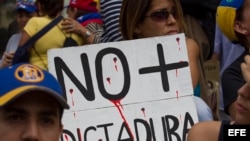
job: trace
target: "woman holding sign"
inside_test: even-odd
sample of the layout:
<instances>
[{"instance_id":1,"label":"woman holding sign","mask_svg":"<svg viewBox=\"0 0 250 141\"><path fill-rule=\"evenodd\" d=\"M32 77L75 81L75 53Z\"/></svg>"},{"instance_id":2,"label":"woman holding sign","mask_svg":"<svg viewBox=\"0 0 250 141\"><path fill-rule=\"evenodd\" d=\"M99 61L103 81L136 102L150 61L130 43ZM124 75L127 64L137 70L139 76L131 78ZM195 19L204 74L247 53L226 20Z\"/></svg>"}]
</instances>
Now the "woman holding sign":
<instances>
[{"instance_id":1,"label":"woman holding sign","mask_svg":"<svg viewBox=\"0 0 250 141\"><path fill-rule=\"evenodd\" d=\"M121 12L120 17L120 25L122 34L124 39L127 40L137 39L144 38L160 36L171 35L180 33L184 32L184 26L185 28L183 17L181 6L179 0L124 0L122 4ZM199 47L196 42L192 39L186 37L187 51L188 51L189 63L191 71L192 83L194 87L199 86L199 82L201 74L199 67L199 58L200 52ZM196 106L197 104L198 115L199 121L213 120L212 114L211 110L201 98L195 96Z\"/></svg>"}]
</instances>

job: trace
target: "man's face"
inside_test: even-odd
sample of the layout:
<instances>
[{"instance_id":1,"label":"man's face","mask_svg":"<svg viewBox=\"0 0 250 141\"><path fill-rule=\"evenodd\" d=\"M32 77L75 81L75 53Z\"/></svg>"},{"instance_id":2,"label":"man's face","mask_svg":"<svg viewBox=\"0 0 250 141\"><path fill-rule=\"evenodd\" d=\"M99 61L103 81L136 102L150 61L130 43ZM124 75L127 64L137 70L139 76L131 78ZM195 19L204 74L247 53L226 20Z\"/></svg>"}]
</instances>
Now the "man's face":
<instances>
[{"instance_id":1,"label":"man's face","mask_svg":"<svg viewBox=\"0 0 250 141\"><path fill-rule=\"evenodd\" d=\"M235 121L239 124L250 124L250 88L248 84L246 84L242 86L238 91L238 95L235 106L236 110L236 112Z\"/></svg>"},{"instance_id":2,"label":"man's face","mask_svg":"<svg viewBox=\"0 0 250 141\"><path fill-rule=\"evenodd\" d=\"M17 20L18 26L20 31L22 31L25 26L29 20L31 18L36 15L36 12L30 13L26 12L28 11L22 10L18 10L17 13Z\"/></svg>"},{"instance_id":3,"label":"man's face","mask_svg":"<svg viewBox=\"0 0 250 141\"><path fill-rule=\"evenodd\" d=\"M59 114L59 106L55 99L47 94L40 92L31 92L22 96L15 101L9 104L4 107L0 108L0 141L24 141L29 140L44 141L58 141L62 132L62 127L61 120Z\"/></svg>"}]
</instances>

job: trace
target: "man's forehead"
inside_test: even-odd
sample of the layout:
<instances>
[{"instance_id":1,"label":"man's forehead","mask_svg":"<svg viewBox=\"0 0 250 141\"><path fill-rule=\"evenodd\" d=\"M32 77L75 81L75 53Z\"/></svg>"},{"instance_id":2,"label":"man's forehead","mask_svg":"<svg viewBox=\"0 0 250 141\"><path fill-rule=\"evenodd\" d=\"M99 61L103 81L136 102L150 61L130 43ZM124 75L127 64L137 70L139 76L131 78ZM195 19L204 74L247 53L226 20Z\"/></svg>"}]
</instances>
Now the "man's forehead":
<instances>
[{"instance_id":1,"label":"man's forehead","mask_svg":"<svg viewBox=\"0 0 250 141\"><path fill-rule=\"evenodd\" d=\"M43 92L37 91L33 91L26 94L24 94L16 99L5 106L5 108L25 109L30 110L47 110L45 109L52 110L57 110L59 109L59 105L56 99L48 94L47 94Z\"/></svg>"},{"instance_id":2,"label":"man's forehead","mask_svg":"<svg viewBox=\"0 0 250 141\"><path fill-rule=\"evenodd\" d=\"M10 114L12 113L25 115L30 116L53 116L58 117L59 115L59 106L57 107L42 106L28 105L24 103L25 104L13 103L11 104L10 104L0 108L0 116L3 115Z\"/></svg>"}]
</instances>

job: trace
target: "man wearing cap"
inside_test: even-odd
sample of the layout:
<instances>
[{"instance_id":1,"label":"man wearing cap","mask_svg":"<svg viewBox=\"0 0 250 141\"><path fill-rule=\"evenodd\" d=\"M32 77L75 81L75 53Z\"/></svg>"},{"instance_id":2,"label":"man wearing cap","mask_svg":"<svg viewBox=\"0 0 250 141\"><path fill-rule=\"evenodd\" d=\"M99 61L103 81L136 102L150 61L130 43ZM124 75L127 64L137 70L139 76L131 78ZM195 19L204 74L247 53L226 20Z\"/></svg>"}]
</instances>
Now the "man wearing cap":
<instances>
[{"instance_id":1,"label":"man wearing cap","mask_svg":"<svg viewBox=\"0 0 250 141\"><path fill-rule=\"evenodd\" d=\"M30 64L15 64L17 65L10 66L0 70L0 85L1 83L0 92L0 141L21 141L19 140L28 141L59 141L63 128L62 122L63 110L69 108L69 107L63 96L63 93L59 83L50 73L35 66Z\"/></svg>"},{"instance_id":2,"label":"man wearing cap","mask_svg":"<svg viewBox=\"0 0 250 141\"><path fill-rule=\"evenodd\" d=\"M0 68L2 68L8 66L12 64L12 60L15 52L18 46L19 40L20 42L21 36L22 35L20 32L24 27L30 18L36 15L37 8L36 8L35 4L35 0L17 0L16 3L16 19L19 31L19 33L12 35L9 40L7 44L6 49L3 56L2 57L2 61L0 64Z\"/></svg>"}]
</instances>

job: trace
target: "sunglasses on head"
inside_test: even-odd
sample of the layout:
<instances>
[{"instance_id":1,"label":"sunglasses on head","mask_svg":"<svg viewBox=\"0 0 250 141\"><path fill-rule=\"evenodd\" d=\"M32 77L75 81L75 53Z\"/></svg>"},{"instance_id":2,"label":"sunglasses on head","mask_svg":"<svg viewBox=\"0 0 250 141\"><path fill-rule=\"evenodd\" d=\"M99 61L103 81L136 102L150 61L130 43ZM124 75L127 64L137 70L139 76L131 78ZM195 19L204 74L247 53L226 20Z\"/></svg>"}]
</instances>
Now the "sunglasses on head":
<instances>
[{"instance_id":1,"label":"sunglasses on head","mask_svg":"<svg viewBox=\"0 0 250 141\"><path fill-rule=\"evenodd\" d=\"M164 21L169 18L170 13L176 20L178 16L177 15L177 11L176 9L172 9L171 11L164 10L156 11L147 16L144 17L149 17L154 21L161 22L159 21Z\"/></svg>"}]
</instances>

